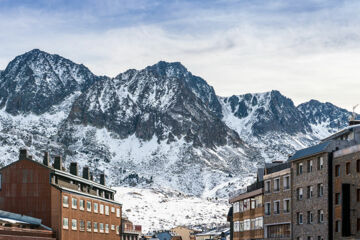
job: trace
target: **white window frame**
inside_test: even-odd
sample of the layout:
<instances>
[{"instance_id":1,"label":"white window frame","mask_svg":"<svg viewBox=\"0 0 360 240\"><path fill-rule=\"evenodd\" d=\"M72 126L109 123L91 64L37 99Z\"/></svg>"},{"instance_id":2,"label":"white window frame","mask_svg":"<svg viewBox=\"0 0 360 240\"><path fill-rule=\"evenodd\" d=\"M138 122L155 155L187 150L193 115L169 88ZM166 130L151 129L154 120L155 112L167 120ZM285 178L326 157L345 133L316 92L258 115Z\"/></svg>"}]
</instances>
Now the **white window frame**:
<instances>
[{"instance_id":1,"label":"white window frame","mask_svg":"<svg viewBox=\"0 0 360 240\"><path fill-rule=\"evenodd\" d=\"M303 213L299 212L298 218L298 222L299 224L303 224ZM301 221L300 222L300 220L301 220Z\"/></svg>"},{"instance_id":2,"label":"white window frame","mask_svg":"<svg viewBox=\"0 0 360 240\"><path fill-rule=\"evenodd\" d=\"M324 211L323 210L319 210L319 223L323 223L324 221Z\"/></svg>"},{"instance_id":3,"label":"white window frame","mask_svg":"<svg viewBox=\"0 0 360 240\"><path fill-rule=\"evenodd\" d=\"M77 219L72 219L71 224L72 225L71 228L73 230L77 230ZM74 224L75 222L75 226L74 228Z\"/></svg>"},{"instance_id":4,"label":"white window frame","mask_svg":"<svg viewBox=\"0 0 360 240\"><path fill-rule=\"evenodd\" d=\"M109 224L105 224L105 233L109 233Z\"/></svg>"},{"instance_id":5,"label":"white window frame","mask_svg":"<svg viewBox=\"0 0 360 240\"><path fill-rule=\"evenodd\" d=\"M111 207L111 212L114 213L115 213L115 207Z\"/></svg>"},{"instance_id":6,"label":"white window frame","mask_svg":"<svg viewBox=\"0 0 360 240\"><path fill-rule=\"evenodd\" d=\"M283 178L283 186L284 190L289 190L290 189L291 181L290 175L285 175ZM286 179L289 179L289 183L287 184L285 183L287 183Z\"/></svg>"},{"instance_id":7,"label":"white window frame","mask_svg":"<svg viewBox=\"0 0 360 240\"><path fill-rule=\"evenodd\" d=\"M71 200L72 198L72 209L77 209L77 198L72 197ZM75 202L75 206L74 204Z\"/></svg>"},{"instance_id":8,"label":"white window frame","mask_svg":"<svg viewBox=\"0 0 360 240\"><path fill-rule=\"evenodd\" d=\"M110 214L110 210L108 205L105 205L105 215L109 215Z\"/></svg>"},{"instance_id":9,"label":"white window frame","mask_svg":"<svg viewBox=\"0 0 360 240\"><path fill-rule=\"evenodd\" d=\"M98 203L95 202L93 203L94 207L93 205L94 211L94 213L98 213L99 207Z\"/></svg>"},{"instance_id":10,"label":"white window frame","mask_svg":"<svg viewBox=\"0 0 360 240\"><path fill-rule=\"evenodd\" d=\"M298 200L303 200L303 188L301 187L297 189L299 190L297 191L298 193L298 197L297 195Z\"/></svg>"},{"instance_id":11,"label":"white window frame","mask_svg":"<svg viewBox=\"0 0 360 240\"><path fill-rule=\"evenodd\" d=\"M92 230L92 222L90 221L86 221L86 226L87 232L91 232ZM90 229L89 226L89 222L90 224Z\"/></svg>"},{"instance_id":12,"label":"white window frame","mask_svg":"<svg viewBox=\"0 0 360 240\"><path fill-rule=\"evenodd\" d=\"M319 159L319 170L322 170L323 169L324 161L323 157L321 156Z\"/></svg>"},{"instance_id":13,"label":"white window frame","mask_svg":"<svg viewBox=\"0 0 360 240\"><path fill-rule=\"evenodd\" d=\"M94 225L94 232L98 232L98 230L99 226L97 222L94 222L93 227Z\"/></svg>"},{"instance_id":14,"label":"white window frame","mask_svg":"<svg viewBox=\"0 0 360 240\"><path fill-rule=\"evenodd\" d=\"M234 213L236 213L240 212L240 206L239 208L240 204L239 202L235 202L233 205Z\"/></svg>"},{"instance_id":15,"label":"white window frame","mask_svg":"<svg viewBox=\"0 0 360 240\"><path fill-rule=\"evenodd\" d=\"M100 204L100 214L104 214L104 205L102 204Z\"/></svg>"},{"instance_id":16,"label":"white window frame","mask_svg":"<svg viewBox=\"0 0 360 240\"><path fill-rule=\"evenodd\" d=\"M118 224L116 227L116 234L120 234L120 226Z\"/></svg>"},{"instance_id":17,"label":"white window frame","mask_svg":"<svg viewBox=\"0 0 360 240\"><path fill-rule=\"evenodd\" d=\"M322 197L324 194L324 187L323 183L319 183L318 187L319 185L318 189L319 193L318 192L318 197Z\"/></svg>"},{"instance_id":18,"label":"white window frame","mask_svg":"<svg viewBox=\"0 0 360 240\"><path fill-rule=\"evenodd\" d=\"M245 219L244 222L244 231L247 231L251 230L251 223L250 219Z\"/></svg>"},{"instance_id":19,"label":"white window frame","mask_svg":"<svg viewBox=\"0 0 360 240\"><path fill-rule=\"evenodd\" d=\"M269 216L270 214L271 216L271 202L265 202L264 206L265 204L265 215ZM267 209L268 207L268 212L266 211Z\"/></svg>"},{"instance_id":20,"label":"white window frame","mask_svg":"<svg viewBox=\"0 0 360 240\"><path fill-rule=\"evenodd\" d=\"M271 191L271 180L267 180L266 182L265 180L265 193L270 193Z\"/></svg>"},{"instance_id":21,"label":"white window frame","mask_svg":"<svg viewBox=\"0 0 360 240\"><path fill-rule=\"evenodd\" d=\"M82 211L84 211L85 205L85 201L82 199L80 199L79 204L79 209Z\"/></svg>"},{"instance_id":22,"label":"white window frame","mask_svg":"<svg viewBox=\"0 0 360 240\"><path fill-rule=\"evenodd\" d=\"M283 212L286 213L290 213L291 209L291 199L289 198L285 199L283 199ZM289 201L289 208L290 209L286 210L286 202Z\"/></svg>"},{"instance_id":23,"label":"white window frame","mask_svg":"<svg viewBox=\"0 0 360 240\"><path fill-rule=\"evenodd\" d=\"M116 208L116 217L120 218L120 208Z\"/></svg>"},{"instance_id":24,"label":"white window frame","mask_svg":"<svg viewBox=\"0 0 360 240\"><path fill-rule=\"evenodd\" d=\"M85 223L87 223L83 220L80 220L79 223L79 231L85 231ZM83 228L84 227L82 230L82 225L81 227L82 223L84 224Z\"/></svg>"},{"instance_id":25,"label":"white window frame","mask_svg":"<svg viewBox=\"0 0 360 240\"><path fill-rule=\"evenodd\" d=\"M86 201L87 205L87 207L86 207L88 212L91 212L92 205L91 201Z\"/></svg>"},{"instance_id":26,"label":"white window frame","mask_svg":"<svg viewBox=\"0 0 360 240\"><path fill-rule=\"evenodd\" d=\"M274 182L274 192L279 192L280 190L280 178L275 178L273 182ZM276 183L278 180L278 188L276 188Z\"/></svg>"},{"instance_id":27,"label":"white window frame","mask_svg":"<svg viewBox=\"0 0 360 240\"><path fill-rule=\"evenodd\" d=\"M273 208L274 206L274 215L276 215L280 214L280 200L277 200L273 202L274 204ZM277 212L276 209L276 203L278 203Z\"/></svg>"},{"instance_id":28,"label":"white window frame","mask_svg":"<svg viewBox=\"0 0 360 240\"><path fill-rule=\"evenodd\" d=\"M63 218L63 229L68 229L69 221L68 223L68 218ZM65 223L66 221L66 225Z\"/></svg>"},{"instance_id":29,"label":"white window frame","mask_svg":"<svg viewBox=\"0 0 360 240\"><path fill-rule=\"evenodd\" d=\"M69 206L69 197L64 195L63 198L63 207L64 207L68 208ZM66 203L65 201L66 198Z\"/></svg>"},{"instance_id":30,"label":"white window frame","mask_svg":"<svg viewBox=\"0 0 360 240\"><path fill-rule=\"evenodd\" d=\"M104 233L104 224L103 223L99 223L99 231L100 233Z\"/></svg>"},{"instance_id":31,"label":"white window frame","mask_svg":"<svg viewBox=\"0 0 360 240\"><path fill-rule=\"evenodd\" d=\"M115 231L115 225L111 225L111 230L114 231Z\"/></svg>"}]
</instances>

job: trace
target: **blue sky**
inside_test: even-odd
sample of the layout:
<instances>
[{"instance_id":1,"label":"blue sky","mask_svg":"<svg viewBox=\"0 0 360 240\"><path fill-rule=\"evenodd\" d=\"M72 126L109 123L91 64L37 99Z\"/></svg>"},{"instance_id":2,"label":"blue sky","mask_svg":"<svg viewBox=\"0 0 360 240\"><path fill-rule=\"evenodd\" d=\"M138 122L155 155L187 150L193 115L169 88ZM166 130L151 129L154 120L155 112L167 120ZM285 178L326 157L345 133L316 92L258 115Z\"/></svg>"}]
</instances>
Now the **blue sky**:
<instances>
[{"instance_id":1,"label":"blue sky","mask_svg":"<svg viewBox=\"0 0 360 240\"><path fill-rule=\"evenodd\" d=\"M94 73L114 76L130 68L140 69L153 64L161 60L182 62L193 74L201 76L214 87L218 95L226 96L251 92L262 92L276 89L294 100L296 104L312 99L332 102L347 109L359 102L360 76L360 1L286 0L202 0L185 1L135 0L115 1L111 0L55 1L56 0L35 1L0 0L0 69L4 69L9 61L18 55L37 47L51 53L56 53L89 67Z\"/></svg>"}]
</instances>

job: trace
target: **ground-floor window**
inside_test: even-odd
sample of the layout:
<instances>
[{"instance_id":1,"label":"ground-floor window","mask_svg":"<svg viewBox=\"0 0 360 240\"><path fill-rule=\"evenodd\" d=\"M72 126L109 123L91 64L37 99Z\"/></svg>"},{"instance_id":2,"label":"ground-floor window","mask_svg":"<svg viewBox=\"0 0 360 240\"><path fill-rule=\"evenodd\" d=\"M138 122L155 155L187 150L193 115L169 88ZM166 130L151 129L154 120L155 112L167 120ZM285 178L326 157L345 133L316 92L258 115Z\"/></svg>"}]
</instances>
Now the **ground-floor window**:
<instances>
[{"instance_id":1,"label":"ground-floor window","mask_svg":"<svg viewBox=\"0 0 360 240\"><path fill-rule=\"evenodd\" d=\"M280 225L267 226L267 237L270 238L281 238L290 237L290 224L278 224Z\"/></svg>"}]
</instances>

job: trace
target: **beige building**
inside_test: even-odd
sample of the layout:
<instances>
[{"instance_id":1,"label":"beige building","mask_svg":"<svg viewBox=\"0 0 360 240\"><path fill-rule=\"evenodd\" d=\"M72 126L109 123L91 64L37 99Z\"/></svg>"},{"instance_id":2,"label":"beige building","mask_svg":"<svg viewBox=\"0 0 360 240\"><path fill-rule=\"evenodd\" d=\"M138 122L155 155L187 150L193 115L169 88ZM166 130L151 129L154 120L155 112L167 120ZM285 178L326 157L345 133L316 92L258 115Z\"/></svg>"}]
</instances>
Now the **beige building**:
<instances>
[{"instance_id":1,"label":"beige building","mask_svg":"<svg viewBox=\"0 0 360 240\"><path fill-rule=\"evenodd\" d=\"M188 228L183 226L180 226L173 228L170 230L180 236L181 236L182 240L190 240L190 236L196 233L200 233L199 232Z\"/></svg>"},{"instance_id":2,"label":"beige building","mask_svg":"<svg viewBox=\"0 0 360 240\"><path fill-rule=\"evenodd\" d=\"M265 168L264 181L264 212L265 210L264 219L264 239L291 239L291 169L291 165L289 161L284 163L275 163L270 166Z\"/></svg>"}]
</instances>

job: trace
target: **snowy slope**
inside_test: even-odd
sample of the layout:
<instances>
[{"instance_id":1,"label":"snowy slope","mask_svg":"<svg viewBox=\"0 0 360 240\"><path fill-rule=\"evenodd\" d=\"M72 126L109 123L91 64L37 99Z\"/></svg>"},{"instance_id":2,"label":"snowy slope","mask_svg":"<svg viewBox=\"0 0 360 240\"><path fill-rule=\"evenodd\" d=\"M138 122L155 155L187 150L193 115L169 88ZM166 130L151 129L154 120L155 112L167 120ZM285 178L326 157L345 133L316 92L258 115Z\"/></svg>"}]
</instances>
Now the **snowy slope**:
<instances>
[{"instance_id":1,"label":"snowy slope","mask_svg":"<svg viewBox=\"0 0 360 240\"><path fill-rule=\"evenodd\" d=\"M183 226L209 228L226 225L227 221L226 219L229 206L226 199L221 199L209 198L207 199L190 196L171 190L164 188L160 189L156 188L145 189L122 187L114 188L117 192L115 199L123 204L123 210L124 212L134 224L142 224L144 233L159 230L170 229L173 227L182 225Z\"/></svg>"}]
</instances>

